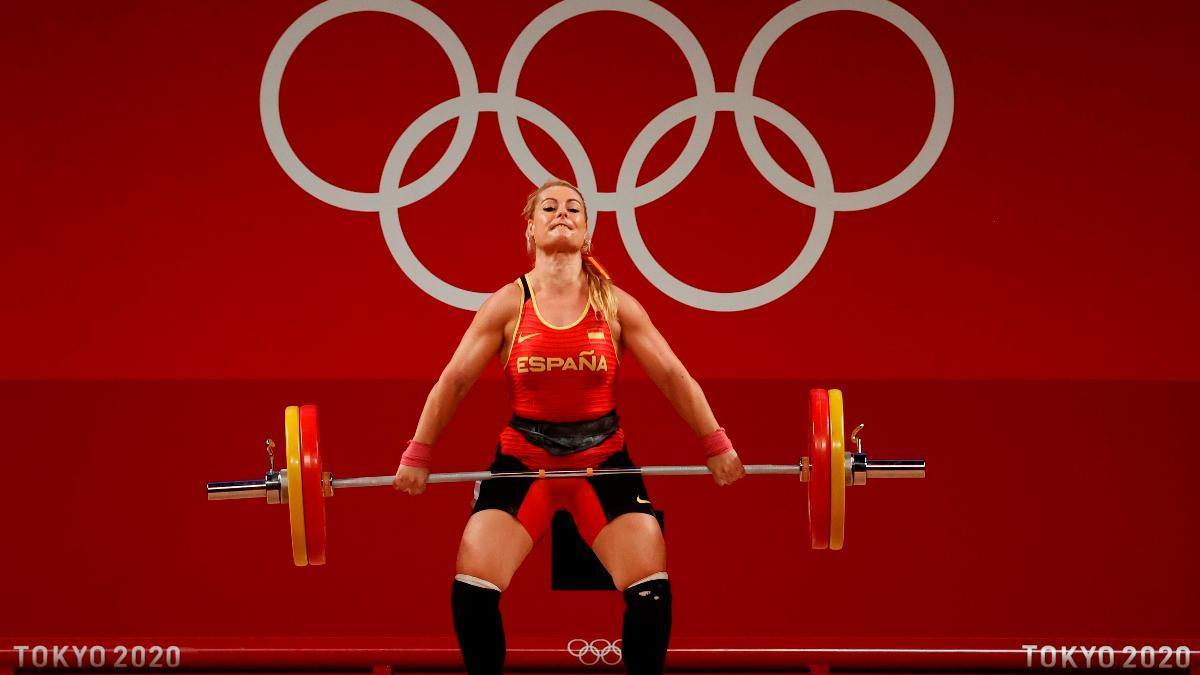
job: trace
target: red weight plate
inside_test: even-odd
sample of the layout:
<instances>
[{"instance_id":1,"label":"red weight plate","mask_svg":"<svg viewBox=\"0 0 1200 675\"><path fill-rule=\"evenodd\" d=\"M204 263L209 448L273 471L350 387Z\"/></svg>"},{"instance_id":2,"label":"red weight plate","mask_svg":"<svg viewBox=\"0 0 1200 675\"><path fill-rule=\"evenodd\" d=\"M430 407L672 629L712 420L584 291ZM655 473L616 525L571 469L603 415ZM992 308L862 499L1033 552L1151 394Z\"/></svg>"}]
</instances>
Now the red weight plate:
<instances>
[{"instance_id":1,"label":"red weight plate","mask_svg":"<svg viewBox=\"0 0 1200 675\"><path fill-rule=\"evenodd\" d=\"M324 565L326 560L326 531L325 498L323 490L322 477L323 468L319 447L319 439L317 409L313 404L300 407L300 436L302 471L302 483L304 504L306 539L308 561L309 565Z\"/></svg>"},{"instance_id":2,"label":"red weight plate","mask_svg":"<svg viewBox=\"0 0 1200 675\"><path fill-rule=\"evenodd\" d=\"M810 413L811 425L809 437L809 449L811 466L808 492L809 522L813 549L825 549L829 547L831 518L830 420L829 401L827 391L823 389L812 389L810 393Z\"/></svg>"}]
</instances>

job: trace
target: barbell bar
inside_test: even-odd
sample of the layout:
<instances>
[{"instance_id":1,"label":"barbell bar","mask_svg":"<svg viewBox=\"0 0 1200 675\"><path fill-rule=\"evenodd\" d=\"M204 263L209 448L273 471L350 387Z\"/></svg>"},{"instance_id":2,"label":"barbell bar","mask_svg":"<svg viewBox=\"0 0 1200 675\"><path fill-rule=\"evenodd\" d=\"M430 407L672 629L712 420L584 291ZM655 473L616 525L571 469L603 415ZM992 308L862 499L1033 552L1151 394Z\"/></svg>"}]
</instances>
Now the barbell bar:
<instances>
[{"instance_id":1,"label":"barbell bar","mask_svg":"<svg viewBox=\"0 0 1200 675\"><path fill-rule=\"evenodd\" d=\"M855 428L849 439L855 451L845 450L843 399L840 390L811 389L809 403L811 426L808 433L808 454L796 464L745 464L746 475L798 475L802 483L809 483L808 508L813 549L840 549L844 541L845 488L864 485L870 479L893 478L925 478L925 460L870 459L862 449L862 423ZM326 534L325 499L344 489L392 486L395 475L337 478L324 469L320 448L316 406L287 406L285 410L285 453L288 469L274 469L274 441L267 439L268 469L264 479L214 482L207 483L207 496L210 501L263 498L270 504L288 504L292 535L293 562L298 566L324 564ZM581 479L616 475L677 476L711 475L707 465L678 465L596 469L545 470L514 472L471 471L429 474L427 484L509 479Z\"/></svg>"},{"instance_id":2,"label":"barbell bar","mask_svg":"<svg viewBox=\"0 0 1200 675\"><path fill-rule=\"evenodd\" d=\"M464 482L500 479L552 479L597 477L615 475L670 476L710 475L710 471L706 465L663 465L631 468L552 470L516 472L494 472L486 471L431 473L426 482L430 484ZM271 478L269 473L266 479L216 482L207 483L208 499L212 501L242 499L265 498L268 492L278 493L281 481L279 477ZM863 485L866 478L924 478L924 460L863 460L853 463L852 470L862 477L858 483L845 483ZM332 496L333 492L342 489L392 486L395 475L332 479L323 496ZM809 482L807 458L802 458L805 463L800 465L786 464L761 464L743 465L747 475L795 475L799 473L803 482Z\"/></svg>"}]
</instances>

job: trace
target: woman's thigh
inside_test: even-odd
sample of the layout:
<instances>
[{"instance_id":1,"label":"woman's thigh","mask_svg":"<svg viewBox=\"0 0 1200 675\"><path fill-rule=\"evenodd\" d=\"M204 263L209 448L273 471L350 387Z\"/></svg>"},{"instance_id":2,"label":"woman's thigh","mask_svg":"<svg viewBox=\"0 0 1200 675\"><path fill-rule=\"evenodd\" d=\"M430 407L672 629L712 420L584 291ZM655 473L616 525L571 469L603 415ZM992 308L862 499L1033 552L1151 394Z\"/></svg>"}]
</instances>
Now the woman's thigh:
<instances>
[{"instance_id":1,"label":"woman's thigh","mask_svg":"<svg viewBox=\"0 0 1200 675\"><path fill-rule=\"evenodd\" d=\"M612 577L618 589L623 590L631 584L650 575L666 570L665 542L657 520L654 516L644 513L626 513L614 519L601 530L593 542L592 547L598 558Z\"/></svg>"},{"instance_id":2,"label":"woman's thigh","mask_svg":"<svg viewBox=\"0 0 1200 675\"><path fill-rule=\"evenodd\" d=\"M456 564L457 573L470 575L490 582L503 590L508 586L513 576L531 549L533 542L525 528L516 518L504 511L496 509L485 509L475 513L468 519L461 541Z\"/></svg>"}]
</instances>

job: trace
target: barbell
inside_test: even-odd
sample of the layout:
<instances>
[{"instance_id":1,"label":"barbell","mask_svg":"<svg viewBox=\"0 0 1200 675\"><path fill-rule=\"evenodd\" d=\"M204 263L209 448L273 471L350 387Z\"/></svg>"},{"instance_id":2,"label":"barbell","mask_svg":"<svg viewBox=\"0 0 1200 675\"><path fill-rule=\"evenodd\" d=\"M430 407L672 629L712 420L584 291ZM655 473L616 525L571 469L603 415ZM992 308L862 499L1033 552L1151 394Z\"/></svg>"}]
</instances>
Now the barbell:
<instances>
[{"instance_id":1,"label":"barbell","mask_svg":"<svg viewBox=\"0 0 1200 675\"><path fill-rule=\"evenodd\" d=\"M754 464L744 466L747 475L799 475L801 481L808 484L807 507L812 549L842 549L845 529L845 488L864 485L869 478L924 478L925 460L870 460L862 450L861 423L849 436L854 451L847 450L844 421L844 402L841 390L811 389L809 395L808 453L796 464ZM284 445L286 469L274 469L274 441L267 439L268 469L264 479L207 483L208 500L263 498L270 504L288 505L293 562L298 566L323 565L326 561L327 528L324 502L339 489L392 486L394 475L335 479L324 467L320 445L317 409L315 405L286 406L284 417ZM613 475L673 476L710 475L707 465L590 469L546 470L517 472L495 472L485 471L429 474L427 484L509 479L561 479L600 478Z\"/></svg>"}]
</instances>

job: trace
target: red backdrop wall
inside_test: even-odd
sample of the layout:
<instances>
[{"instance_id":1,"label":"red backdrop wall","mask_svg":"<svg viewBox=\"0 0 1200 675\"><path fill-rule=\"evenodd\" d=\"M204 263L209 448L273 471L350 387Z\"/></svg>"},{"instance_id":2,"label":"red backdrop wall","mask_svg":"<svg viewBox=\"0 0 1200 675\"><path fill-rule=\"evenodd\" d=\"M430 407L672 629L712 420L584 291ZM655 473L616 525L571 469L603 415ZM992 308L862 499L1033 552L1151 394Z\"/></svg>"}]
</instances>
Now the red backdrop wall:
<instances>
[{"instance_id":1,"label":"red backdrop wall","mask_svg":"<svg viewBox=\"0 0 1200 675\"><path fill-rule=\"evenodd\" d=\"M953 119L944 151L911 190L877 207L835 212L829 241L809 275L776 301L744 311L711 312L681 303L646 280L608 211L595 217L596 250L619 284L637 296L702 386L748 462L793 462L799 453L790 427L808 386L842 386L851 420L868 420L868 449L892 456L926 456L932 468L925 482L874 483L852 494L848 548L837 555L806 550L801 491L782 478L720 490L701 481L660 479L651 488L667 515L670 570L678 592L677 637L718 641L778 636L960 636L1181 639L1199 636L1195 483L1191 423L1200 400L1197 234L1190 197L1199 178L1194 3L900 2L935 38L953 75ZM122 2L10 8L2 31L4 244L0 249L0 411L8 487L1 494L0 635L449 635L448 588L457 538L469 509L469 487L439 487L417 501L382 492L341 497L332 502L330 566L292 569L283 514L257 503L205 503L200 483L259 475L261 439L276 435L285 403L319 403L332 464L339 475L391 473L428 390L472 315L427 295L397 266L376 213L345 210L309 195L287 175L267 144L258 106L265 65L278 39L313 3ZM913 43L889 23L859 12L828 12L788 29L765 55L754 92L800 119L825 153L838 191L866 190L901 172L925 142L935 105L929 69ZM323 179L350 190L376 191L391 145L420 114L458 93L449 60L426 32L396 16L362 12L327 22L301 43L286 68L279 102L285 133L301 160ZM685 57L659 29L633 16L598 12L564 22L535 46L523 69L517 93L558 115L585 147L601 191L611 191L630 144L652 117L696 91ZM772 188L747 158L730 113L721 112L698 166L676 189L636 210L647 247L681 281L713 291L737 291L764 283L786 268L809 237L815 211ZM526 269L519 209L531 185L510 156L492 113L483 112L463 164L430 195L397 211L415 256L446 281L474 291L493 291ZM506 597L506 623L514 636L616 636L621 600L614 594L550 593L547 548L538 547ZM789 3L663 3L702 45L719 91L732 91L739 63L757 31ZM547 3L425 3L463 42L483 92L496 92L501 65L518 35ZM634 367L623 378L623 414L637 459L646 463L697 462L700 450L659 393ZM440 469L483 468L507 409L497 366L473 390L441 442ZM295 583L308 584L317 614L297 623L298 600L279 597L269 617L226 607ZM784 134L760 121L766 146L788 172L808 183L812 170ZM406 183L438 162L455 129L448 123L421 142L403 175ZM640 175L643 183L673 163L693 128L688 120L658 143ZM572 177L567 158L545 130L521 124L533 152L550 172ZM434 329L409 330L414 316L434 319Z\"/></svg>"}]
</instances>

